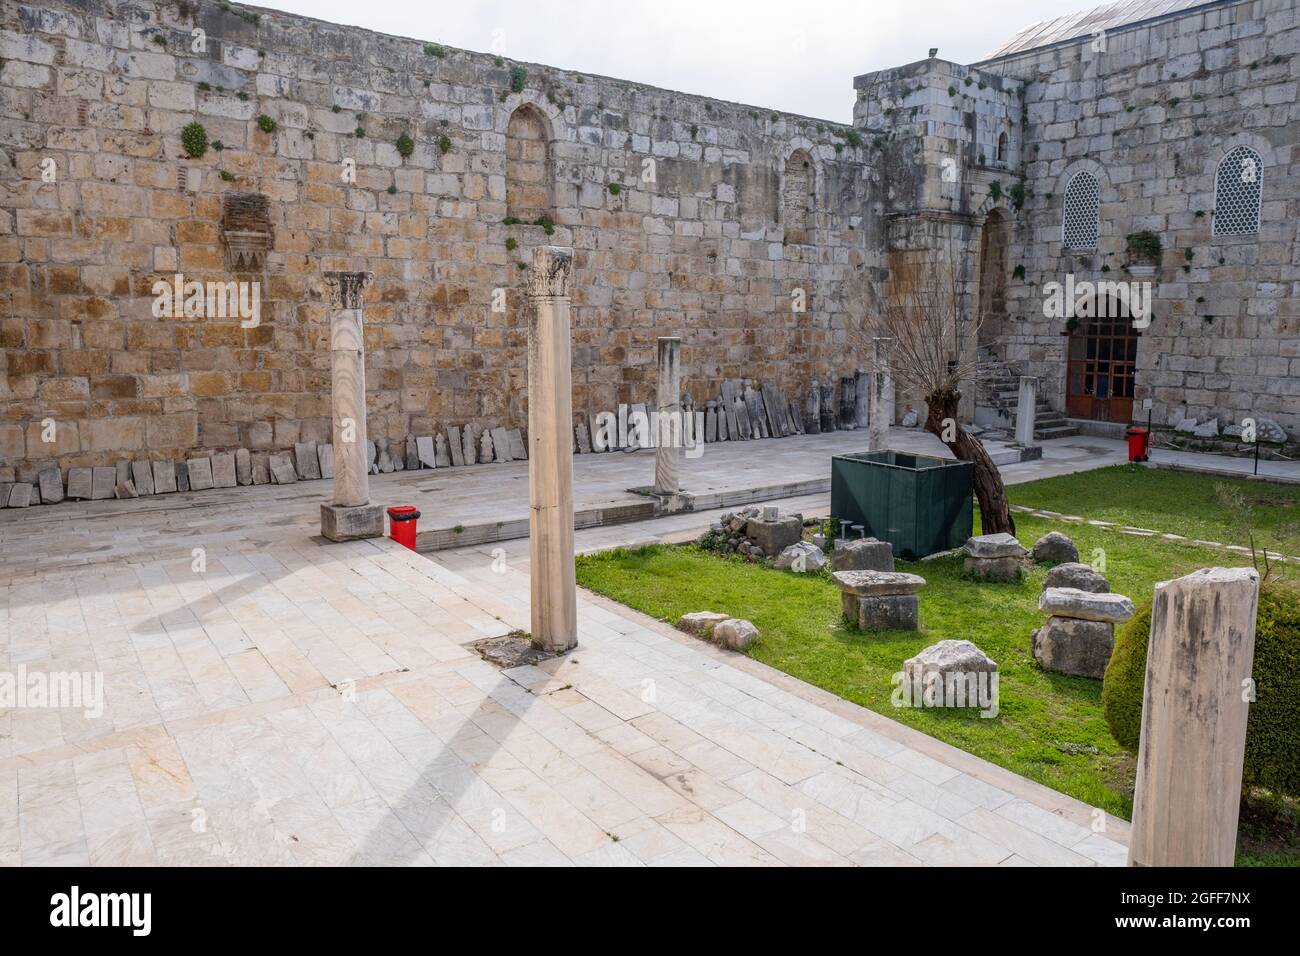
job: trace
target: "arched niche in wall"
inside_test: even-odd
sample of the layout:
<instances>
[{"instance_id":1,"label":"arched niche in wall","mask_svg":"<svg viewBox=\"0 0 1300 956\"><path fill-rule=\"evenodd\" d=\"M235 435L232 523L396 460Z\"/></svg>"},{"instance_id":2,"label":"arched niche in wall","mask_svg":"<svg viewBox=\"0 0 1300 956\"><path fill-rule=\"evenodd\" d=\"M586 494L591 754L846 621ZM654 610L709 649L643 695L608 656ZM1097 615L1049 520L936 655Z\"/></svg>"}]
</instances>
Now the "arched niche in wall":
<instances>
[{"instance_id":1,"label":"arched niche in wall","mask_svg":"<svg viewBox=\"0 0 1300 956\"><path fill-rule=\"evenodd\" d=\"M533 103L522 103L510 115L505 132L507 216L531 223L542 217L553 217L553 183L552 128L549 118Z\"/></svg>"}]
</instances>

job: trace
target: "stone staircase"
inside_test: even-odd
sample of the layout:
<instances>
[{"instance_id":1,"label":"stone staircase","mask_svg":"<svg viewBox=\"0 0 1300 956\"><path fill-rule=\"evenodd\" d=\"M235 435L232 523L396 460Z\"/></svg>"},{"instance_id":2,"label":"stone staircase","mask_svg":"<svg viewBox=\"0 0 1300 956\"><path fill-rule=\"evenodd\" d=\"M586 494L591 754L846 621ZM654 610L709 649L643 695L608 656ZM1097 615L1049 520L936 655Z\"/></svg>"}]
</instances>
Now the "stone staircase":
<instances>
[{"instance_id":1,"label":"stone staircase","mask_svg":"<svg viewBox=\"0 0 1300 956\"><path fill-rule=\"evenodd\" d=\"M1009 374L1001 374L982 381L979 389L982 403L1002 410L1008 419L1014 422L1019 402L1019 380ZM1053 409L1041 394L1037 396L1034 437L1037 441L1074 436L1080 434L1079 429L1069 423L1063 414Z\"/></svg>"}]
</instances>

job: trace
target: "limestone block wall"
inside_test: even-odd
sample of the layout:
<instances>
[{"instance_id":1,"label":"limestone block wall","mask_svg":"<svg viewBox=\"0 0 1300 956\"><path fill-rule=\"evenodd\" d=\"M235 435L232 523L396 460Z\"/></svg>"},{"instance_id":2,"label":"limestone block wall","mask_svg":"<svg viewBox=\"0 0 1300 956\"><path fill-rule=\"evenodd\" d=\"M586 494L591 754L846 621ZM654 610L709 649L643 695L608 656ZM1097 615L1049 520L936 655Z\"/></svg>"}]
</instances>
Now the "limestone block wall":
<instances>
[{"instance_id":1,"label":"limestone block wall","mask_svg":"<svg viewBox=\"0 0 1300 956\"><path fill-rule=\"evenodd\" d=\"M330 438L327 270L365 270L376 275L365 297L369 434L390 439L472 421L517 427L526 423L524 279L532 245L573 246L574 406L576 412L653 399L656 337L681 335L684 386L701 400L726 376L772 381L791 395L803 394L810 377L846 374L862 360L847 346L843 276L879 263L878 165L860 138L837 124L545 67L228 3L134 0L44 0L4 5L0 29L0 464L31 471L45 462L81 466L146 455L178 458L191 449L278 449ZM238 317L156 317L154 285L179 273L188 281L258 283L260 322L251 328ZM209 145L197 159L187 155L181 131L200 123ZM783 190L787 167L800 171L802 188ZM791 312L795 289L806 294L807 313ZM43 423L57 422L53 443Z\"/></svg>"},{"instance_id":2,"label":"limestone block wall","mask_svg":"<svg viewBox=\"0 0 1300 956\"><path fill-rule=\"evenodd\" d=\"M1300 17L1294 0L1226 4L1146 26L1111 31L1099 51L1091 38L976 65L981 72L1020 78L1025 86L1024 171L1026 199L1013 228L1008 267L1025 270L1009 282L1009 355L1043 378L1045 394L1055 407L1064 407L1066 338L1063 320L1043 317L1043 286L1073 273L1078 281L1131 281L1126 236L1149 229L1160 237L1164 254L1154 277L1154 315L1138 344L1137 398L1152 397L1155 422L1216 418L1221 426L1249 417L1275 419L1294 436L1300 433L1300 249L1296 242L1300 210ZM1215 174L1227 150L1244 143L1262 157L1262 203L1258 235L1215 237ZM1069 251L1061 240L1064 184L1079 170L1088 170L1100 179L1100 235L1096 250Z\"/></svg>"}]
</instances>

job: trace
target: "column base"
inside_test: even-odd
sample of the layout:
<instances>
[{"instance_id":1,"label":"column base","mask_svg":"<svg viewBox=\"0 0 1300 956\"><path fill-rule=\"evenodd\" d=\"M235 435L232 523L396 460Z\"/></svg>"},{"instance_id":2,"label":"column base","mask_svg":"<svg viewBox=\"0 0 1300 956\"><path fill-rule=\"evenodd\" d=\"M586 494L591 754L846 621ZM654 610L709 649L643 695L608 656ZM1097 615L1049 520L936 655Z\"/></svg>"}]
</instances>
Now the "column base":
<instances>
[{"instance_id":1,"label":"column base","mask_svg":"<svg viewBox=\"0 0 1300 956\"><path fill-rule=\"evenodd\" d=\"M321 504L321 535L329 540L337 542L382 537L384 532L384 510L382 505L366 505L349 507Z\"/></svg>"}]
</instances>

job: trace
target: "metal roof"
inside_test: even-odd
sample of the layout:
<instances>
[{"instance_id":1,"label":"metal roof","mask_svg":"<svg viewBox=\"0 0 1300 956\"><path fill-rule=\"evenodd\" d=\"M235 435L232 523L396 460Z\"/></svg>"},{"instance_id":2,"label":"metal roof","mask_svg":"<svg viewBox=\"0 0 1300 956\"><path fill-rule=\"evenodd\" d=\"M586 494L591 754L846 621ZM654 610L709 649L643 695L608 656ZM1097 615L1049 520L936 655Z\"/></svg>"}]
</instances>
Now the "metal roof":
<instances>
[{"instance_id":1,"label":"metal roof","mask_svg":"<svg viewBox=\"0 0 1300 956\"><path fill-rule=\"evenodd\" d=\"M1177 14L1196 7L1220 6L1225 0L1127 0L1122 0L1091 9L1066 15L1030 26L1018 33L999 49L983 58L982 62L1079 38L1088 37L1101 30L1108 30Z\"/></svg>"}]
</instances>

